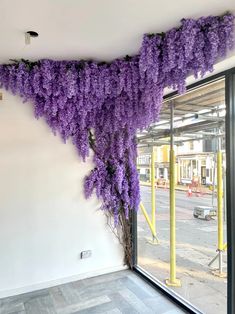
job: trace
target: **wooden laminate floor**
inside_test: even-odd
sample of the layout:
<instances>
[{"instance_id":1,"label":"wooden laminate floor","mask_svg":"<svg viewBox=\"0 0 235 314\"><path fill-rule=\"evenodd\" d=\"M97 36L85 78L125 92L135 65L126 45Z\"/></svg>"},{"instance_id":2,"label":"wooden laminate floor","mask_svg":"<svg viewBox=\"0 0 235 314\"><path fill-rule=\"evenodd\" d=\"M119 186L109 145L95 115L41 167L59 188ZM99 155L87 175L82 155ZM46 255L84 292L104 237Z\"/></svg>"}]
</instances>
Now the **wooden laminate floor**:
<instances>
[{"instance_id":1,"label":"wooden laminate floor","mask_svg":"<svg viewBox=\"0 0 235 314\"><path fill-rule=\"evenodd\" d=\"M16 296L0 299L0 314L50 314L55 313L62 314L79 313L83 314L102 313L117 314L124 313L131 314L137 313L176 314L185 313L177 307L162 295L129 270L109 274L57 286Z\"/></svg>"}]
</instances>

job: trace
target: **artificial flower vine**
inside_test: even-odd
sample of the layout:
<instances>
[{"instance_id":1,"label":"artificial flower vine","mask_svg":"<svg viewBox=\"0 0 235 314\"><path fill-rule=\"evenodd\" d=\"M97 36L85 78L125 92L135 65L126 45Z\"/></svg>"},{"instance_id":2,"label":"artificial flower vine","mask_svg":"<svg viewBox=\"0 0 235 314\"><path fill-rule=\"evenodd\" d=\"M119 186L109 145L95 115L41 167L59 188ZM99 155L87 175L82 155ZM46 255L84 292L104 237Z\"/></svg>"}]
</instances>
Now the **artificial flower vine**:
<instances>
[{"instance_id":1,"label":"artificial flower vine","mask_svg":"<svg viewBox=\"0 0 235 314\"><path fill-rule=\"evenodd\" d=\"M125 233L130 232L130 225L128 221L131 211L137 211L140 200L138 173L135 165L137 153L136 131L145 128L153 122L158 120L162 102L164 88L169 87L177 90L182 94L185 90L185 82L187 75L191 74L203 76L207 71L213 71L213 66L218 59L224 57L227 51L233 47L233 28L234 16L228 13L220 17L216 16L203 17L197 20L191 19L182 19L180 28L174 28L165 33L144 35L139 55L117 59L110 63L89 61L63 61L41 60L37 62L31 62L23 60L0 66L0 82L1 86L21 96L25 101L30 100L34 105L36 119L43 116L55 134L60 134L64 141L70 138L77 149L79 155L85 160L89 153L90 147L94 152L94 168L86 178L84 184L86 198L95 191L97 196L102 202L102 208L114 217L115 226L121 224ZM125 249L125 255L130 256L130 249L131 241ZM126 262L130 264L130 258Z\"/></svg>"}]
</instances>

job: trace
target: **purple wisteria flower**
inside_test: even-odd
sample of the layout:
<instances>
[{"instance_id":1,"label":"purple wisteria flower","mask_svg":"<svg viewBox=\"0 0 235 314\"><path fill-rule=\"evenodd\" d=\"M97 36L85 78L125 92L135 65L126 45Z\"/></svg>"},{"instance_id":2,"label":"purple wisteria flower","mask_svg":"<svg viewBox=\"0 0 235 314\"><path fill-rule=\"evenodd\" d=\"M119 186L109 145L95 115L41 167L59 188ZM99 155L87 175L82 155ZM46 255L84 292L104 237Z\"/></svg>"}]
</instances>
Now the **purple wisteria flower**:
<instances>
[{"instance_id":1,"label":"purple wisteria flower","mask_svg":"<svg viewBox=\"0 0 235 314\"><path fill-rule=\"evenodd\" d=\"M218 58L225 56L226 52L233 47L233 28L234 16L228 13L221 17L214 16L204 17L197 20L189 19L182 19L180 28L174 28L165 33L159 34L145 34L143 40L139 55L115 60L110 63L101 63L90 61L64 61L42 60L33 63L23 60L9 65L0 65L0 85L34 104L36 118L43 117L55 134L59 133L64 141L70 138L84 161L89 154L90 147L94 152L94 168L85 179L84 185L86 197L90 197L93 192L102 200L102 208L113 213L115 224L119 223L120 213L124 213L127 220L132 210L137 211L140 199L138 173L136 167L137 148L136 137L137 130L148 127L151 123L158 120L162 102L164 87L170 87L176 89L182 94L185 90L185 79L190 73L203 76L207 71L212 71L215 63Z\"/></svg>"}]
</instances>

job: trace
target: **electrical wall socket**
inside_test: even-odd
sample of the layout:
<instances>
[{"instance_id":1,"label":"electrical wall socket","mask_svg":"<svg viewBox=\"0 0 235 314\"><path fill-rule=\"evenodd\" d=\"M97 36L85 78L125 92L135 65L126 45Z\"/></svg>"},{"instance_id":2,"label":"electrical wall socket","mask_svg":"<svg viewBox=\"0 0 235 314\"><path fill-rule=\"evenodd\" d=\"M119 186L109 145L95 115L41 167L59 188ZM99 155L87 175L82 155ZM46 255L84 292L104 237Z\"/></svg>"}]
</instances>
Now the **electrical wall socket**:
<instances>
[{"instance_id":1,"label":"electrical wall socket","mask_svg":"<svg viewBox=\"0 0 235 314\"><path fill-rule=\"evenodd\" d=\"M92 251L90 250L85 250L87 251L82 251L80 255L81 259L88 258L90 258L92 254Z\"/></svg>"}]
</instances>

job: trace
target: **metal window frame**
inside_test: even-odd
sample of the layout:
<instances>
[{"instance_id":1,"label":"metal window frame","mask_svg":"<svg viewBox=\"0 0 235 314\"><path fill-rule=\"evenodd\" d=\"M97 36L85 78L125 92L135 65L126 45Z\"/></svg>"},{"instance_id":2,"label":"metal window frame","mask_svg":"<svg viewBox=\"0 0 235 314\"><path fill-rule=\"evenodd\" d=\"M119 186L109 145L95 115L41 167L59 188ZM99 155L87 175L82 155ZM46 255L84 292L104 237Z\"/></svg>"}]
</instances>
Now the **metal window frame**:
<instances>
[{"instance_id":1,"label":"metal window frame","mask_svg":"<svg viewBox=\"0 0 235 314\"><path fill-rule=\"evenodd\" d=\"M225 81L226 124L226 186L227 220L228 265L227 301L227 314L235 314L235 231L235 152L235 67L217 74L187 86L187 91L195 89L213 82L224 77ZM133 250L132 254L133 270L136 274L140 276L173 302L176 304L187 313L192 313L197 314L202 312L189 302L172 290L171 290L157 279L148 273L138 265L137 260L138 249L137 251L137 213L133 212L132 219L132 238ZM177 95L177 91L165 96L163 100L167 100Z\"/></svg>"},{"instance_id":2,"label":"metal window frame","mask_svg":"<svg viewBox=\"0 0 235 314\"><path fill-rule=\"evenodd\" d=\"M230 314L235 313L235 249L235 185L235 67L226 74L225 79L225 85L226 113L226 181L227 215L227 231L228 253L228 265L227 304L227 313Z\"/></svg>"}]
</instances>

